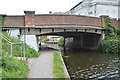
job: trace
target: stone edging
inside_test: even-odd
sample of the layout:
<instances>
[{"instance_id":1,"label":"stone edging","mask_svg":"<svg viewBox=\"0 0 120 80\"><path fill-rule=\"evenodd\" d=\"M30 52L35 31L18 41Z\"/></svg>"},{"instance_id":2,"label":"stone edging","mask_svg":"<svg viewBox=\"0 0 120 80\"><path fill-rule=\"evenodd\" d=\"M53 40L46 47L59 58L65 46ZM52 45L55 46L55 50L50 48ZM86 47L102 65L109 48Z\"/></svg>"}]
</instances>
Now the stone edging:
<instances>
[{"instance_id":1,"label":"stone edging","mask_svg":"<svg viewBox=\"0 0 120 80\"><path fill-rule=\"evenodd\" d=\"M64 61L60 52L58 52L60 56L63 63L64 71L64 72L66 76L67 80L71 80L70 77L70 76L65 65Z\"/></svg>"}]
</instances>

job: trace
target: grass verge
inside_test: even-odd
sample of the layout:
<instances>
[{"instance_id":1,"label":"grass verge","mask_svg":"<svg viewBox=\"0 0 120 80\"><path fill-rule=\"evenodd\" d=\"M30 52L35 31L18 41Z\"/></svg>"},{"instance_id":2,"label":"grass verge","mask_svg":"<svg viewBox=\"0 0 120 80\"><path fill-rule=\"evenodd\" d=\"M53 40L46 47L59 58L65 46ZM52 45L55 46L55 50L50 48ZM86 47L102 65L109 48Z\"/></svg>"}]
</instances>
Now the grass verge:
<instances>
[{"instance_id":1,"label":"grass verge","mask_svg":"<svg viewBox=\"0 0 120 80\"><path fill-rule=\"evenodd\" d=\"M66 77L64 73L64 68L63 63L61 59L60 54L58 52L54 52L54 74L55 78L60 78L58 79L64 78L65 80Z\"/></svg>"},{"instance_id":2,"label":"grass verge","mask_svg":"<svg viewBox=\"0 0 120 80\"><path fill-rule=\"evenodd\" d=\"M27 78L27 76L29 71L27 61L22 61L18 60L15 58L9 55L9 54L2 50L2 78L5 80L7 80L9 78Z\"/></svg>"}]
</instances>

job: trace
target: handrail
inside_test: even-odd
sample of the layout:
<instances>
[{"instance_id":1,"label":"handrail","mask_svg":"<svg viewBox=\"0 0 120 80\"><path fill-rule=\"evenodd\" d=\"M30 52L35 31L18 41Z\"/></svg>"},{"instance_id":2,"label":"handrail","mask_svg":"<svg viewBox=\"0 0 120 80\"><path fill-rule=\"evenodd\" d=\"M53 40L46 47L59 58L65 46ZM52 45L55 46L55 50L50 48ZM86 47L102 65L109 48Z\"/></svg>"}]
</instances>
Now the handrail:
<instances>
[{"instance_id":1,"label":"handrail","mask_svg":"<svg viewBox=\"0 0 120 80\"><path fill-rule=\"evenodd\" d=\"M0 34L1 35L7 39L8 41L12 41L10 39L5 36L1 33Z\"/></svg>"},{"instance_id":2,"label":"handrail","mask_svg":"<svg viewBox=\"0 0 120 80\"><path fill-rule=\"evenodd\" d=\"M12 44L26 44L23 42L16 42L12 43L10 39L5 36L1 33L0 32L0 37L1 37L7 42L10 44L10 54L12 57Z\"/></svg>"},{"instance_id":3,"label":"handrail","mask_svg":"<svg viewBox=\"0 0 120 80\"><path fill-rule=\"evenodd\" d=\"M0 36L6 41L11 44L12 43L11 40L6 37L2 34L0 32Z\"/></svg>"}]
</instances>

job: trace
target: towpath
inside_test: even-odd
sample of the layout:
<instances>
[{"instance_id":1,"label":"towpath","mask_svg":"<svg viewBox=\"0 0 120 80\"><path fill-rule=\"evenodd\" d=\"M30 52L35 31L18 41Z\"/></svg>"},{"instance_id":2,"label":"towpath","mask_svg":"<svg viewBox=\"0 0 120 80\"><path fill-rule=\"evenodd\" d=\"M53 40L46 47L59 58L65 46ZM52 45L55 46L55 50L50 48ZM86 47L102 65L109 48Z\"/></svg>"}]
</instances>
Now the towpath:
<instances>
[{"instance_id":1,"label":"towpath","mask_svg":"<svg viewBox=\"0 0 120 80\"><path fill-rule=\"evenodd\" d=\"M30 72L28 78L54 78L53 73L53 53L55 50L48 49L45 49L40 51L42 54L37 58L32 58L28 60L28 63L30 68Z\"/></svg>"}]
</instances>

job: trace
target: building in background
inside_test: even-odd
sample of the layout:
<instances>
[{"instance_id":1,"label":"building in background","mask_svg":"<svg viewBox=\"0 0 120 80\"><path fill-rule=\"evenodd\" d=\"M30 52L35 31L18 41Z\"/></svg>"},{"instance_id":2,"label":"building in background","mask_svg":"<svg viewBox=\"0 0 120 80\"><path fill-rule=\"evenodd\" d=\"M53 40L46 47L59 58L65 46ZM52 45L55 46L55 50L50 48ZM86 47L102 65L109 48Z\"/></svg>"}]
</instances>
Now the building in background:
<instances>
[{"instance_id":1,"label":"building in background","mask_svg":"<svg viewBox=\"0 0 120 80\"><path fill-rule=\"evenodd\" d=\"M111 17L112 18L118 18L116 19L120 18L120 14L119 16L120 12L120 0L83 0L83 1L79 3L72 8L70 9L69 14L76 15L82 15L89 16L98 17L102 15L106 15Z\"/></svg>"}]
</instances>

